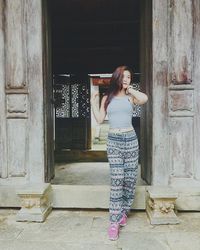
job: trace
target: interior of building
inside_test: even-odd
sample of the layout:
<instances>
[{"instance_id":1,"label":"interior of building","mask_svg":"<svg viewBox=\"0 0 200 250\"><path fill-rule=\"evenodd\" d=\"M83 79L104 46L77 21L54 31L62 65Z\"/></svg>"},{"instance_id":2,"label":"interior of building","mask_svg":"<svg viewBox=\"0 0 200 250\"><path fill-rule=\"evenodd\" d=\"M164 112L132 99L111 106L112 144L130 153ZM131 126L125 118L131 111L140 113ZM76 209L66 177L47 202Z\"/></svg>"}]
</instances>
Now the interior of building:
<instances>
[{"instance_id":1,"label":"interior of building","mask_svg":"<svg viewBox=\"0 0 200 250\"><path fill-rule=\"evenodd\" d=\"M102 97L108 86L109 78L116 67L123 65L127 65L133 69L134 73L134 80L133 84L139 88L140 76L140 0L124 0L123 2L119 0L71 0L67 1L63 0L49 0L49 6L50 26L52 50L52 64L53 84L55 104L55 117L54 121L55 125L55 177L51 182L55 184L90 184L98 182L103 185L109 182L108 175L109 169L106 154L106 135L108 128L107 120L100 128L95 125L90 105L90 96L95 87ZM133 118L133 125L140 140L140 115L137 113ZM102 176L97 181L95 176ZM140 179L139 184L144 182ZM89 176L92 172L93 176Z\"/></svg>"}]
</instances>

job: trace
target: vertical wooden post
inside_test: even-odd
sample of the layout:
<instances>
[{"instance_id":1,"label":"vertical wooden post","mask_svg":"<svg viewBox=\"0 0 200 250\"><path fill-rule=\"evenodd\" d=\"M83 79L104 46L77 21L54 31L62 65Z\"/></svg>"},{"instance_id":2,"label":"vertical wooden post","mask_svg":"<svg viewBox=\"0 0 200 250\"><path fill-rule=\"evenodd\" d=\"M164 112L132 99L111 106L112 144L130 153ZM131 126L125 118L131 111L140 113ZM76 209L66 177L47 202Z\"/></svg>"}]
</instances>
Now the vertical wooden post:
<instances>
[{"instance_id":1,"label":"vertical wooden post","mask_svg":"<svg viewBox=\"0 0 200 250\"><path fill-rule=\"evenodd\" d=\"M153 127L152 132L152 141L153 145L152 154L152 185L168 185L169 173L169 158L168 135L168 70L168 6L168 1L153 0L152 12L153 18L152 22L153 28L152 50L153 58L152 62L153 64L152 74L153 74L152 96L153 118L152 123Z\"/></svg>"},{"instance_id":2,"label":"vertical wooden post","mask_svg":"<svg viewBox=\"0 0 200 250\"><path fill-rule=\"evenodd\" d=\"M140 78L141 84L141 91L144 91L148 96L148 103L142 107L141 118L140 117L141 123L140 133L141 141L141 148L140 152L141 166L141 175L144 180L149 184L151 184L152 176L152 136L153 132L152 123L153 118L152 109L152 88L153 90L152 81L152 1L146 0L142 0L140 5L141 7L141 24L140 31L141 29L140 38L140 62L141 80Z\"/></svg>"},{"instance_id":3,"label":"vertical wooden post","mask_svg":"<svg viewBox=\"0 0 200 250\"><path fill-rule=\"evenodd\" d=\"M4 33L4 6L5 1L1 0L0 1L0 101L1 105L0 120L0 159L0 177L3 179L8 177L7 158L7 147L6 143L7 139L6 122L6 109L5 104L6 106L5 86L5 49L4 38L5 40Z\"/></svg>"}]
</instances>

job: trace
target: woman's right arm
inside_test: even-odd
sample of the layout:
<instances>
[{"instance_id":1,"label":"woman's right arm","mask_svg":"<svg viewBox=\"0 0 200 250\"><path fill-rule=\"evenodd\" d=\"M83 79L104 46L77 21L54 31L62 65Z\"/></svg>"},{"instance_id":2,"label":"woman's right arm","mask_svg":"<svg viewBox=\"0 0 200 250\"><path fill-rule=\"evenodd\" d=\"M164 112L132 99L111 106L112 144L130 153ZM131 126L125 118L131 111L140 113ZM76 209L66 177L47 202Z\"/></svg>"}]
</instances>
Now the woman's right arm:
<instances>
[{"instance_id":1,"label":"woman's right arm","mask_svg":"<svg viewBox=\"0 0 200 250\"><path fill-rule=\"evenodd\" d=\"M104 119L105 119L106 115L105 107L104 107L107 96L103 96L101 103L100 109L99 109L97 101L97 97L99 94L98 92L94 92L91 97L91 104L93 113L96 120L98 124L99 124L103 123Z\"/></svg>"}]
</instances>

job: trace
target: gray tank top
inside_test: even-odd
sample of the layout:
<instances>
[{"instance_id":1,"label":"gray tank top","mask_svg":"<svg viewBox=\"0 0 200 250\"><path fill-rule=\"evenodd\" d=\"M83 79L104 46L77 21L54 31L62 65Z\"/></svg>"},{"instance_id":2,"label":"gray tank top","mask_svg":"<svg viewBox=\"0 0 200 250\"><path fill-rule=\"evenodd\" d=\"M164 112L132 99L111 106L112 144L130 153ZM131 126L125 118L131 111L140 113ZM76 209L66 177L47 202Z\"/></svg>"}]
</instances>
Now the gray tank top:
<instances>
[{"instance_id":1,"label":"gray tank top","mask_svg":"<svg viewBox=\"0 0 200 250\"><path fill-rule=\"evenodd\" d=\"M130 102L128 94L127 96L118 97L118 96L113 97L107 108L107 113L109 121L110 128L128 128L132 127L132 122L133 108L133 104Z\"/></svg>"}]
</instances>

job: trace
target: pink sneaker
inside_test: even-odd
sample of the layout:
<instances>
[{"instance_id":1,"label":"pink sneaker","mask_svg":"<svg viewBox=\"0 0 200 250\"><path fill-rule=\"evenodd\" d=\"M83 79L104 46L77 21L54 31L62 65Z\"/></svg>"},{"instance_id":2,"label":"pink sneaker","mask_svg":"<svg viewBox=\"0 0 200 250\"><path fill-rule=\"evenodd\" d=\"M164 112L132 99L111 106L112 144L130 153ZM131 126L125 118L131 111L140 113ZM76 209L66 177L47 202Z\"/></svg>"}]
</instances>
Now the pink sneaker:
<instances>
[{"instance_id":1,"label":"pink sneaker","mask_svg":"<svg viewBox=\"0 0 200 250\"><path fill-rule=\"evenodd\" d=\"M120 226L126 226L127 222L127 215L125 214L123 214L123 216L119 223Z\"/></svg>"},{"instance_id":2,"label":"pink sneaker","mask_svg":"<svg viewBox=\"0 0 200 250\"><path fill-rule=\"evenodd\" d=\"M110 240L117 240L119 236L119 224L117 223L111 223L108 230L108 235Z\"/></svg>"}]
</instances>

